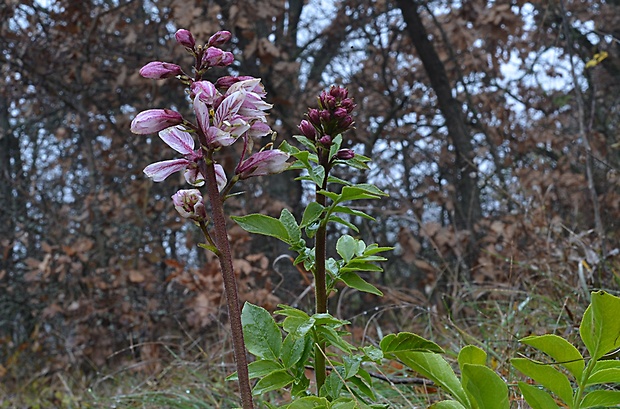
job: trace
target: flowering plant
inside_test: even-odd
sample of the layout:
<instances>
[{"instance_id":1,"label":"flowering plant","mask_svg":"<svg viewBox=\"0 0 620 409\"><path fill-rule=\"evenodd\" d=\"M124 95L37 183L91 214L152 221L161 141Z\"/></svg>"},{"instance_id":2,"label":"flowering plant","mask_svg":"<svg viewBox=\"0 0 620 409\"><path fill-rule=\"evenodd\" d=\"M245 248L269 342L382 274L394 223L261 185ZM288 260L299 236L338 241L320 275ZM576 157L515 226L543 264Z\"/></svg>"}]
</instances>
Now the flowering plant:
<instances>
[{"instance_id":1,"label":"flowering plant","mask_svg":"<svg viewBox=\"0 0 620 409\"><path fill-rule=\"evenodd\" d=\"M189 31L181 29L176 32L175 38L194 58L193 75L189 75L177 64L155 61L147 64L139 71L143 77L157 80L175 77L188 87L189 95L193 103L195 122L185 118L178 112L168 109L151 109L138 113L131 123L131 132L138 134L148 134L157 133L166 144L179 153L183 157L149 164L143 172L155 182L161 182L175 172L184 172L185 181L195 188L178 190L172 197L173 205L181 216L192 220L199 226L207 242L200 245L216 254L219 259L223 275L233 341L233 346L242 400L244 408L252 408L252 402L238 296L226 226L223 205L231 188L240 180L252 177L280 173L290 166L288 153L266 145L269 149L251 153L252 139L273 134L266 118L266 112L272 106L264 101L266 94L259 78L226 76L214 83L201 79L209 68L229 66L234 60L233 54L219 48L232 38L229 32L221 31L213 35L205 45L198 45ZM227 172L217 160L218 153L238 142L244 145L236 168L229 170L233 176L228 180ZM206 200L197 188L204 186L207 193ZM209 206L211 215L206 211Z\"/></svg>"},{"instance_id":2,"label":"flowering plant","mask_svg":"<svg viewBox=\"0 0 620 409\"><path fill-rule=\"evenodd\" d=\"M156 183L181 170L191 189L181 189L172 196L173 205L180 215L195 222L201 229L207 242L199 245L213 252L219 259L224 280L237 371L228 379L238 379L243 409L253 409L252 395L288 388L294 400L283 407L290 409L386 407L379 405L366 364L377 364L386 359L397 360L440 387L450 399L434 403L431 408L475 409L480 408L507 409L511 406L505 380L486 365L487 353L473 344L462 348L457 356L460 378L441 355L443 349L433 342L408 332L386 335L377 346L355 347L346 340L345 321L332 316L328 309L328 299L338 285L381 296L381 291L362 277L362 273L381 272L382 253L392 248L369 244L348 234L341 235L335 242L336 257L327 258L327 228L330 223L339 224L356 233L355 218L373 219L370 215L348 206L347 202L381 198L385 194L372 184L354 184L329 174L337 166L347 166L363 170L370 159L343 147L345 133L352 128L355 105L345 88L333 87L319 95L317 108L310 108L299 125L300 135L294 136L302 149L283 142L277 150L270 143L264 151L252 152L252 139L272 134L264 113L271 108L259 78L224 76L214 83L201 79L210 67L228 66L235 60L232 54L219 48L232 37L228 31L217 32L205 45L198 45L189 30L178 30L175 39L194 57L193 76L187 75L179 65L158 61L147 64L139 72L147 79L177 78L187 86L196 118L195 123L170 109L150 109L140 113L132 120L131 131L137 134L157 133L162 140L183 157L149 164L143 172ZM315 310L313 314L282 304L275 314L284 318L279 322L263 308L247 303L240 309L223 204L234 184L247 178L279 173L287 169L301 170L300 179L315 186L315 199L308 204L299 221L285 208L277 218L259 214L231 217L248 232L274 237L286 243L298 255L293 263L314 276ZM520 341L547 355L567 371L561 372L552 366L524 358L512 359L512 366L547 389L568 406L575 409L616 405L620 402L619 392L609 390L592 390L592 385L617 383L620 366L608 359L620 348L620 323L616 316L620 308L620 298L600 291L595 292L580 327L580 335L590 356L585 359L575 347L557 335L530 336ZM556 399L544 390L520 381L518 386L525 399L535 409L557 408ZM235 169L226 169L217 162L218 154L239 141L244 145ZM314 371L314 388L306 374L309 367ZM248 365L245 347L256 359ZM258 379L252 389L249 380ZM206 187L206 197L198 188Z\"/></svg>"}]
</instances>

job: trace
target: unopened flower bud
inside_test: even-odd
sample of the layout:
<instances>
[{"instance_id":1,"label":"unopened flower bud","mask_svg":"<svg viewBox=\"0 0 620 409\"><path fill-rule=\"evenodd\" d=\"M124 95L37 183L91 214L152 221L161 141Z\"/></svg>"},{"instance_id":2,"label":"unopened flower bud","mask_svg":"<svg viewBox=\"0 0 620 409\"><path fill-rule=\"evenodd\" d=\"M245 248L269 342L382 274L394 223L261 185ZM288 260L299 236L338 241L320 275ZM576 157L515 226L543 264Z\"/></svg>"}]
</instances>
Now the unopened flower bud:
<instances>
[{"instance_id":1,"label":"unopened flower bud","mask_svg":"<svg viewBox=\"0 0 620 409\"><path fill-rule=\"evenodd\" d=\"M172 198L175 208L182 217L198 221L206 220L207 216L202 195L198 189L183 189L174 194Z\"/></svg>"},{"instance_id":2,"label":"unopened flower bud","mask_svg":"<svg viewBox=\"0 0 620 409\"><path fill-rule=\"evenodd\" d=\"M183 118L181 114L175 111L167 109L151 109L139 113L131 122L131 132L138 134L149 134L158 132L170 127L181 124L183 122Z\"/></svg>"},{"instance_id":3,"label":"unopened flower bud","mask_svg":"<svg viewBox=\"0 0 620 409\"><path fill-rule=\"evenodd\" d=\"M318 109L312 108L308 110L308 117L311 123L316 126L319 127L321 123L320 122L320 114Z\"/></svg>"},{"instance_id":4,"label":"unopened flower bud","mask_svg":"<svg viewBox=\"0 0 620 409\"><path fill-rule=\"evenodd\" d=\"M302 134L307 138L311 140L315 140L316 138L316 131L313 125L307 120L302 120L299 126L298 127Z\"/></svg>"},{"instance_id":5,"label":"unopened flower bud","mask_svg":"<svg viewBox=\"0 0 620 409\"><path fill-rule=\"evenodd\" d=\"M154 61L149 63L140 69L140 75L145 78L152 79L163 79L183 74L181 67L176 64L156 61Z\"/></svg>"},{"instance_id":6,"label":"unopened flower bud","mask_svg":"<svg viewBox=\"0 0 620 409\"><path fill-rule=\"evenodd\" d=\"M195 46L195 40L192 34L188 30L184 29L179 29L175 34L175 38L177 42L181 45L185 47L193 50Z\"/></svg>"},{"instance_id":7,"label":"unopened flower bud","mask_svg":"<svg viewBox=\"0 0 620 409\"><path fill-rule=\"evenodd\" d=\"M320 110L322 111L319 111L320 120L326 123L327 122L328 122L332 119L331 114L329 111L325 110Z\"/></svg>"},{"instance_id":8,"label":"unopened flower bud","mask_svg":"<svg viewBox=\"0 0 620 409\"><path fill-rule=\"evenodd\" d=\"M332 137L329 135L323 135L319 140L319 142L325 146L331 146L332 142Z\"/></svg>"},{"instance_id":9,"label":"unopened flower bud","mask_svg":"<svg viewBox=\"0 0 620 409\"><path fill-rule=\"evenodd\" d=\"M230 32L226 31L218 31L212 36L210 38L207 44L207 46L218 46L222 45L226 43L231 39L232 35Z\"/></svg>"},{"instance_id":10,"label":"unopened flower bud","mask_svg":"<svg viewBox=\"0 0 620 409\"><path fill-rule=\"evenodd\" d=\"M231 52L226 52L218 48L214 47L209 47L204 53L202 58L202 62L203 66L207 67L224 66L230 65L234 61L234 57Z\"/></svg>"},{"instance_id":11,"label":"unopened flower bud","mask_svg":"<svg viewBox=\"0 0 620 409\"><path fill-rule=\"evenodd\" d=\"M330 89L329 94L335 98L341 100L345 100L348 96L348 91L346 88L338 86L332 86Z\"/></svg>"},{"instance_id":12,"label":"unopened flower bud","mask_svg":"<svg viewBox=\"0 0 620 409\"><path fill-rule=\"evenodd\" d=\"M353 118L349 115L345 116L345 117L338 121L338 126L341 130L340 134L341 133L349 129L353 123Z\"/></svg>"},{"instance_id":13,"label":"unopened flower bud","mask_svg":"<svg viewBox=\"0 0 620 409\"><path fill-rule=\"evenodd\" d=\"M355 155L354 151L350 149L341 149L335 154L336 158L343 160L345 160L352 159Z\"/></svg>"},{"instance_id":14,"label":"unopened flower bud","mask_svg":"<svg viewBox=\"0 0 620 409\"><path fill-rule=\"evenodd\" d=\"M336 119L341 119L347 116L348 114L347 110L344 108L340 107L335 109L333 114Z\"/></svg>"}]
</instances>

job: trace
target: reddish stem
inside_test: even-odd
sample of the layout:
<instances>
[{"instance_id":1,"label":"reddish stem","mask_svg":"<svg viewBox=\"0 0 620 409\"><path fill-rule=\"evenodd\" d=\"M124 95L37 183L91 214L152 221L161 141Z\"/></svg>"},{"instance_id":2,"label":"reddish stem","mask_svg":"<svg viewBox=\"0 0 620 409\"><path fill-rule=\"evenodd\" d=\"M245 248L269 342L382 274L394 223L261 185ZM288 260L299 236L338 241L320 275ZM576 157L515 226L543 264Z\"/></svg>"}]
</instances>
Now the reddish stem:
<instances>
[{"instance_id":1,"label":"reddish stem","mask_svg":"<svg viewBox=\"0 0 620 409\"><path fill-rule=\"evenodd\" d=\"M253 403L248 371L248 364L241 320L241 312L238 294L236 279L232 262L232 255L226 227L226 221L223 206L223 201L218 190L214 163L211 156L213 151L207 151L206 166L207 191L211 205L215 236L215 242L219 252L219 259L222 272L232 335L234 357L236 362L242 405L243 409L253 409Z\"/></svg>"}]
</instances>

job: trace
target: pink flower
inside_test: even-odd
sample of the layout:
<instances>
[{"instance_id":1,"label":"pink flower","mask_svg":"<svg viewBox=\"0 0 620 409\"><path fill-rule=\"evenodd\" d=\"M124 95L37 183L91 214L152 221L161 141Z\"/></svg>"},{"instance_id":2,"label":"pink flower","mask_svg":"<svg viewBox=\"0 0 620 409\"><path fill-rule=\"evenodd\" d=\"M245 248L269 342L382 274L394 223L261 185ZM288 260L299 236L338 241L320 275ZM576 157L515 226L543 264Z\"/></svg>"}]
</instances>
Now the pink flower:
<instances>
[{"instance_id":1,"label":"pink flower","mask_svg":"<svg viewBox=\"0 0 620 409\"><path fill-rule=\"evenodd\" d=\"M171 197L175 208L182 217L200 221L207 219L207 216L202 195L198 189L189 189L185 190L180 190Z\"/></svg>"},{"instance_id":2,"label":"pink flower","mask_svg":"<svg viewBox=\"0 0 620 409\"><path fill-rule=\"evenodd\" d=\"M285 162L289 159L289 154L279 150L276 149L272 150L268 150L255 153L245 160L241 162L236 171L240 179L245 179L250 177L281 173L289 167L290 163Z\"/></svg>"},{"instance_id":3,"label":"pink flower","mask_svg":"<svg viewBox=\"0 0 620 409\"><path fill-rule=\"evenodd\" d=\"M230 32L226 31L219 31L210 37L210 38L207 44L209 46L218 46L222 45L226 43L231 39L232 35Z\"/></svg>"},{"instance_id":4,"label":"pink flower","mask_svg":"<svg viewBox=\"0 0 620 409\"><path fill-rule=\"evenodd\" d=\"M181 124L183 122L183 118L179 112L167 109L151 109L139 113L131 122L131 132L138 134L151 134L173 126Z\"/></svg>"},{"instance_id":5,"label":"pink flower","mask_svg":"<svg viewBox=\"0 0 620 409\"><path fill-rule=\"evenodd\" d=\"M175 64L157 61L153 61L141 68L140 73L144 78L155 79L163 79L183 74L181 67Z\"/></svg>"},{"instance_id":6,"label":"pink flower","mask_svg":"<svg viewBox=\"0 0 620 409\"><path fill-rule=\"evenodd\" d=\"M159 137L168 145L176 151L184 155L184 158L175 159L158 162L148 165L143 172L155 182L160 182L164 180L173 173L180 171L185 171L184 175L188 183L195 186L202 186L205 182L205 177L200 173L198 164L202 157L202 150L194 151L194 138L180 126L168 128L159 132Z\"/></svg>"},{"instance_id":7,"label":"pink flower","mask_svg":"<svg viewBox=\"0 0 620 409\"><path fill-rule=\"evenodd\" d=\"M214 149L224 146L229 146L236 141L238 137L250 129L250 125L238 113L243 101L243 96L240 92L225 97L215 110L200 99L200 94L197 94L194 100L194 108L199 126L205 135L207 140L207 148Z\"/></svg>"},{"instance_id":8,"label":"pink flower","mask_svg":"<svg viewBox=\"0 0 620 409\"><path fill-rule=\"evenodd\" d=\"M200 100L204 103L209 106L213 106L217 100L221 95L212 83L208 81L196 81L191 84L190 90L190 94L193 99L198 96Z\"/></svg>"},{"instance_id":9,"label":"pink flower","mask_svg":"<svg viewBox=\"0 0 620 409\"><path fill-rule=\"evenodd\" d=\"M185 47L193 50L195 46L195 40L192 34L188 30L184 29L179 29L175 34L175 38L177 42L181 45Z\"/></svg>"}]
</instances>

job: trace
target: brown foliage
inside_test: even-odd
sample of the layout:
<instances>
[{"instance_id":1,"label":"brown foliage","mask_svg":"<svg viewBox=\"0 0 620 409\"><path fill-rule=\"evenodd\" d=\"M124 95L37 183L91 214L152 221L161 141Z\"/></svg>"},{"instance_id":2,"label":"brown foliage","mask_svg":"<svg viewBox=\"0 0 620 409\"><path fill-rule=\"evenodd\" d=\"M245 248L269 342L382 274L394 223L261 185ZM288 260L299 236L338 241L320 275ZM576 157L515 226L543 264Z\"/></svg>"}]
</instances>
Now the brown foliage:
<instances>
[{"instance_id":1,"label":"brown foliage","mask_svg":"<svg viewBox=\"0 0 620 409\"><path fill-rule=\"evenodd\" d=\"M152 343L171 333L199 334L222 321L221 279L215 262L196 246L199 234L174 214L169 198L184 182L175 176L161 184L152 184L140 172L147 163L170 157L170 150L155 137L138 137L129 133L131 116L142 109L174 106L184 113L192 112L177 83L141 79L137 69L152 60L190 63L181 48L174 45L175 28L187 28L202 42L222 27L234 33L235 72L262 77L274 106L271 118L280 138L291 139L306 107L313 104L318 91L333 82L348 86L358 105L355 131L346 137L346 144L375 161L370 172L352 177L373 181L392 195L368 210L379 222L363 226L362 234L367 241L400 247L386 266L388 283L410 287L432 299L447 290L456 301L463 288L502 287L557 292L588 286L617 287L620 274L618 223L620 219L620 103L619 9L614 3L567 2L568 11L551 2L413 2L430 42L424 52L434 52L446 74L440 89L406 28L401 11L389 1L337 0L321 8L310 2L262 0L247 1L96 1L74 2L62 0L47 6L31 1L9 1L0 7L0 71L3 77L0 100L0 376L19 375L23 356L45 356L37 365L46 370L72 365L94 368L123 359L156 361L161 353ZM270 240L256 240L232 228L242 298L274 309L282 296L295 297L308 285L295 269L280 273L271 264L288 249ZM244 185L246 194L230 201L227 208L235 214L261 210L276 216L285 205L299 214L304 193L289 174ZM438 90L451 97L459 115L448 116ZM589 70L582 67L599 50L610 56ZM462 131L458 141L448 127L450 121ZM472 214L472 199L480 202L480 214ZM465 148L469 155L459 159L457 150Z\"/></svg>"}]
</instances>

